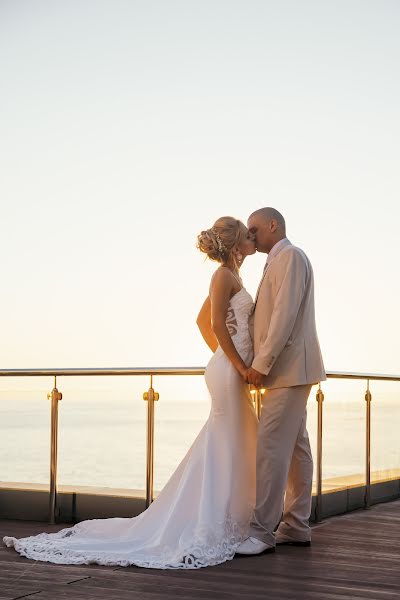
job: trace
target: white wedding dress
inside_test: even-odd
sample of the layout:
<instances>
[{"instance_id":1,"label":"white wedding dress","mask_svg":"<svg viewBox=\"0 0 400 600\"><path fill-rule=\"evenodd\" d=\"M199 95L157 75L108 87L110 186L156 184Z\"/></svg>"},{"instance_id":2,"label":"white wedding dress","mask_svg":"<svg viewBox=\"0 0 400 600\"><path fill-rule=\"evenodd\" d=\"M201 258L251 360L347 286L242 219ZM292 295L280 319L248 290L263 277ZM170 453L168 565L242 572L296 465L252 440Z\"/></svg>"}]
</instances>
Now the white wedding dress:
<instances>
[{"instance_id":1,"label":"white wedding dress","mask_svg":"<svg viewBox=\"0 0 400 600\"><path fill-rule=\"evenodd\" d=\"M131 565L161 569L194 569L218 564L232 559L238 546L245 537L255 501L255 481L257 421L249 389L219 346L206 367L205 378L211 398L210 415L188 452L154 502L141 515L130 518L111 518L86 520L54 533L42 533L24 538L4 537L3 542L27 558L59 564L91 564L126 566ZM247 365L251 364L253 352L248 322L253 303L249 293L242 287L230 300L226 323L235 347Z\"/></svg>"}]
</instances>

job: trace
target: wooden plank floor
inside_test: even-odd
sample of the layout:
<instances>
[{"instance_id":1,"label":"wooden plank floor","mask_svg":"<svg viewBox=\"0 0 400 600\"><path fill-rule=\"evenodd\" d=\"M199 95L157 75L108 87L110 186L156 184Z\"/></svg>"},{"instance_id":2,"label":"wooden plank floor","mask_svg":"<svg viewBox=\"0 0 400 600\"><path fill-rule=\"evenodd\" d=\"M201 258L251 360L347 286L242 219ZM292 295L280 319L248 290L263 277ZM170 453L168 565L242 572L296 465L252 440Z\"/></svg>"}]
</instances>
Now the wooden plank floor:
<instances>
[{"instance_id":1,"label":"wooden plank floor","mask_svg":"<svg viewBox=\"0 0 400 600\"><path fill-rule=\"evenodd\" d=\"M302 600L306 599L339 600L361 599L376 600L400 599L400 500L375 506L369 511L359 511L329 519L313 529L313 545L309 548L281 547L272 555L238 558L218 566L192 571L153 570L134 567L117 567L60 565L30 560L20 556L13 548L8 548L0 541L0 600L31 598L35 600L81 600L85 599L142 600L228 599L261 600ZM52 532L71 525L67 524L50 525L34 522L0 520L0 534L21 537L45 531Z\"/></svg>"}]
</instances>

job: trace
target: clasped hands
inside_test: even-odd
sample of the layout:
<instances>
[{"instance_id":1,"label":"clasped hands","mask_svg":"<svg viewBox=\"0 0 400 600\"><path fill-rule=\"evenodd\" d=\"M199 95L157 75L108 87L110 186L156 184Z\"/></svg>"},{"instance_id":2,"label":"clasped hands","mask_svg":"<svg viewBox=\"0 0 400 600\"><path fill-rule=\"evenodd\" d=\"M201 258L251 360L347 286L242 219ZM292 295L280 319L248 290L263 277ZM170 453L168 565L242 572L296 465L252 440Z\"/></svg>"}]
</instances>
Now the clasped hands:
<instances>
[{"instance_id":1,"label":"clasped hands","mask_svg":"<svg viewBox=\"0 0 400 600\"><path fill-rule=\"evenodd\" d=\"M262 382L264 375L264 374L250 367L245 370L242 375L246 382L252 385L256 388L259 389L263 387Z\"/></svg>"}]
</instances>

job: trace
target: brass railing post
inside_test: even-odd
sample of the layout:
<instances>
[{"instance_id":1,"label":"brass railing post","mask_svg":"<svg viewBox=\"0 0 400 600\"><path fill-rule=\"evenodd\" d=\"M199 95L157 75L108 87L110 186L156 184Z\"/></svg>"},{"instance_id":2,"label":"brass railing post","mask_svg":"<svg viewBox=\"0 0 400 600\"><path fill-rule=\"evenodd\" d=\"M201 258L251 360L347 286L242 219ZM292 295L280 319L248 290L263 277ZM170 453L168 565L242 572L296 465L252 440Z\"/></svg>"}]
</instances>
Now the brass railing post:
<instances>
[{"instance_id":1,"label":"brass railing post","mask_svg":"<svg viewBox=\"0 0 400 600\"><path fill-rule=\"evenodd\" d=\"M153 376L150 374L150 386L147 392L143 393L143 399L148 402L147 409L147 435L146 458L146 508L153 502L153 486L154 464L154 402L159 399L159 394L155 392L152 386L153 384Z\"/></svg>"},{"instance_id":2,"label":"brass railing post","mask_svg":"<svg viewBox=\"0 0 400 600\"><path fill-rule=\"evenodd\" d=\"M256 402L256 406L257 418L260 419L262 408L262 397L264 394L266 389L262 388L258 390L257 391Z\"/></svg>"},{"instance_id":3,"label":"brass railing post","mask_svg":"<svg viewBox=\"0 0 400 600\"><path fill-rule=\"evenodd\" d=\"M365 394L366 408L366 480L365 503L365 509L370 508L371 502L371 405L372 395L369 388L370 383L368 378L367 383L367 389Z\"/></svg>"},{"instance_id":4,"label":"brass railing post","mask_svg":"<svg viewBox=\"0 0 400 600\"><path fill-rule=\"evenodd\" d=\"M261 412L262 408L262 397L265 392L265 388L257 389L253 388L255 389L250 390L250 392L253 397L253 401L255 410L258 420L260 419Z\"/></svg>"},{"instance_id":5,"label":"brass railing post","mask_svg":"<svg viewBox=\"0 0 400 600\"><path fill-rule=\"evenodd\" d=\"M316 395L316 399L318 404L317 446L317 492L316 501L315 518L316 522L320 522L322 518L322 453L323 431L323 407L324 395L320 384Z\"/></svg>"},{"instance_id":6,"label":"brass railing post","mask_svg":"<svg viewBox=\"0 0 400 600\"><path fill-rule=\"evenodd\" d=\"M59 392L56 385L56 376L54 376L54 387L51 393L47 393L47 397L51 402L51 432L50 455L50 484L49 507L49 524L55 524L57 497L57 474L58 452L58 403L62 398L62 393Z\"/></svg>"}]
</instances>

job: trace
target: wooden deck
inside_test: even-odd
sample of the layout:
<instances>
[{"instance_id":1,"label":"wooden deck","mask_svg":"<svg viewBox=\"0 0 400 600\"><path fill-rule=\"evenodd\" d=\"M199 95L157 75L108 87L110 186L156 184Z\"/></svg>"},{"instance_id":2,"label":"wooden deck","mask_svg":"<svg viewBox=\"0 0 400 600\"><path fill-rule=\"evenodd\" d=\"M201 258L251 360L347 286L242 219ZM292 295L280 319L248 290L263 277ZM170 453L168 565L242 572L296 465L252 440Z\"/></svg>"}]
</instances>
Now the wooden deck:
<instances>
[{"instance_id":1,"label":"wooden deck","mask_svg":"<svg viewBox=\"0 0 400 600\"><path fill-rule=\"evenodd\" d=\"M0 600L8 600L28 597L37 600L76 600L91 599L136 600L235 599L348 600L352 599L388 600L400 598L400 500L375 506L369 511L359 511L330 519L315 527L313 533L313 545L309 548L279 547L274 555L238 558L219 566L192 571L163 571L129 567L117 567L59 565L26 559L0 542ZM8 535L23 537L45 531L52 532L71 525L67 524L50 525L34 522L1 520L0 525L1 537Z\"/></svg>"}]
</instances>

